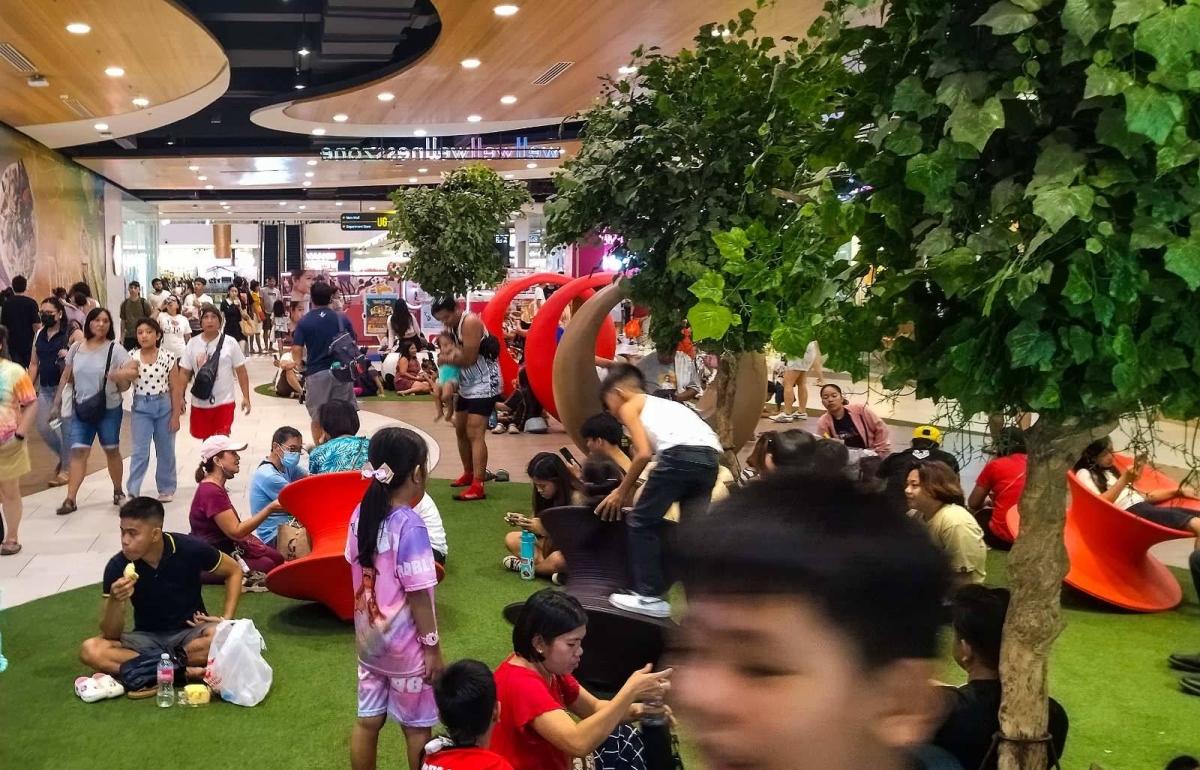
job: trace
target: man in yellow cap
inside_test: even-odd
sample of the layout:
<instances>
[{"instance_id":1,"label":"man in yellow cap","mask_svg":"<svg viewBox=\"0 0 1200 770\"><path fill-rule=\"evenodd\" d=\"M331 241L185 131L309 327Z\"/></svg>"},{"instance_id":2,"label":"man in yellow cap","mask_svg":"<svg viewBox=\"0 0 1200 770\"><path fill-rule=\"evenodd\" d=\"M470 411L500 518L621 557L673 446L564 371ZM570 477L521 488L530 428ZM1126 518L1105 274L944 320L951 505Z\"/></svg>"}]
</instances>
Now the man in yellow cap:
<instances>
[{"instance_id":1,"label":"man in yellow cap","mask_svg":"<svg viewBox=\"0 0 1200 770\"><path fill-rule=\"evenodd\" d=\"M910 470L919 462L941 462L948 466L957 474L961 470L956 456L939 448L943 434L937 427L929 425L920 425L914 431L910 448L891 454L882 462L877 473L878 477L886 480L889 496L903 506L905 503L904 493L905 481Z\"/></svg>"}]
</instances>

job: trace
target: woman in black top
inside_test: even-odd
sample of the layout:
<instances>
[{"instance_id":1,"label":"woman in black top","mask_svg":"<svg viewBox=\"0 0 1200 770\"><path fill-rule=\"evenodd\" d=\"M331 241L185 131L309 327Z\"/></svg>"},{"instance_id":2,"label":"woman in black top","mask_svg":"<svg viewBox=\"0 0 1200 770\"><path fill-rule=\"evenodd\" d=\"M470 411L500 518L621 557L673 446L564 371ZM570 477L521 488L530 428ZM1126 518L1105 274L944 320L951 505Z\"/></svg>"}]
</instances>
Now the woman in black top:
<instances>
[{"instance_id":1,"label":"woman in black top","mask_svg":"<svg viewBox=\"0 0 1200 770\"><path fill-rule=\"evenodd\" d=\"M241 293L237 285L233 284L229 288L226 296L222 301L220 308L224 316L224 333L236 340L244 353L246 353L247 338L241 327L241 321L250 319L246 307L241 298Z\"/></svg>"},{"instance_id":2,"label":"woman in black top","mask_svg":"<svg viewBox=\"0 0 1200 770\"><path fill-rule=\"evenodd\" d=\"M57 297L49 296L40 303L39 318L42 328L34 338L34 347L29 368L29 374L37 390L39 403L37 422L39 432L45 442L59 457L55 476L49 483L51 487L65 485L68 480L67 471L70 461L70 442L64 438L69 436L71 417L63 418L57 427L50 427L51 409L64 369L65 356L72 341L72 330L68 328L65 307ZM82 340L82 333L76 329L74 333Z\"/></svg>"}]
</instances>

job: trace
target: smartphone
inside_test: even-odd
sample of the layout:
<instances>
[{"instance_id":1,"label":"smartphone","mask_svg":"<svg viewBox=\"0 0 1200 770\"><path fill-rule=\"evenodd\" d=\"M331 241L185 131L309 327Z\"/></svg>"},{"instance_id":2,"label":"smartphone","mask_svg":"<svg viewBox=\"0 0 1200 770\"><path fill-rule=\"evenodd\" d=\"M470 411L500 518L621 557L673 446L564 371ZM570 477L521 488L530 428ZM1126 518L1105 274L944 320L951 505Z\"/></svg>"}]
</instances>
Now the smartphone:
<instances>
[{"instance_id":1,"label":"smartphone","mask_svg":"<svg viewBox=\"0 0 1200 770\"><path fill-rule=\"evenodd\" d=\"M562 447L559 451L565 460L569 463L581 467L576 459L567 447Z\"/></svg>"}]
</instances>

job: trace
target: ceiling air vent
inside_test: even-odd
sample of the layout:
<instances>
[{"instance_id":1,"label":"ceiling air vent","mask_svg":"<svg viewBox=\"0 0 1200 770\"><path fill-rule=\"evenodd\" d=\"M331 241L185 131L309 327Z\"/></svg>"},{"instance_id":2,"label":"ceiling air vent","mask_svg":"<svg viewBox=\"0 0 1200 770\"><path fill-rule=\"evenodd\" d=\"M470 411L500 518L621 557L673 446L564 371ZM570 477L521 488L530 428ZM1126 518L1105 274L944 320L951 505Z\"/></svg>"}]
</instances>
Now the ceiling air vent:
<instances>
[{"instance_id":1,"label":"ceiling air vent","mask_svg":"<svg viewBox=\"0 0 1200 770\"><path fill-rule=\"evenodd\" d=\"M80 117L85 119L95 117L94 113L80 102L75 99L67 97L63 99L63 103L73 112Z\"/></svg>"},{"instance_id":2,"label":"ceiling air vent","mask_svg":"<svg viewBox=\"0 0 1200 770\"><path fill-rule=\"evenodd\" d=\"M533 81L533 85L544 85L549 83L555 79L574 64L572 62L557 62L539 77Z\"/></svg>"},{"instance_id":3,"label":"ceiling air vent","mask_svg":"<svg viewBox=\"0 0 1200 770\"><path fill-rule=\"evenodd\" d=\"M8 43L0 43L0 56L19 72L26 75L33 75L37 73L37 69L31 61L15 47Z\"/></svg>"}]
</instances>

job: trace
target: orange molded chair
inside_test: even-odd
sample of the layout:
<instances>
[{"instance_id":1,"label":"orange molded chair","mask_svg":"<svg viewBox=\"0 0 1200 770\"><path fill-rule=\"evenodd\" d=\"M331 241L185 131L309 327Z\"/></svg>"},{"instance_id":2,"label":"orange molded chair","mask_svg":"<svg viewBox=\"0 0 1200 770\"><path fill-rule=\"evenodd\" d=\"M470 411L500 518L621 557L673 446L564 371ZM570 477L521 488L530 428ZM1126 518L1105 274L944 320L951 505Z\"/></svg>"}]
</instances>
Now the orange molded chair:
<instances>
[{"instance_id":1,"label":"orange molded chair","mask_svg":"<svg viewBox=\"0 0 1200 770\"><path fill-rule=\"evenodd\" d=\"M1193 537L1191 533L1160 526L1124 510L1093 493L1079 481L1073 471L1068 474L1071 503L1067 511L1064 540L1071 568L1065 580L1068 585L1097 599L1127 610L1143 612L1157 612L1174 608L1182 601L1182 589L1169 569L1149 553L1150 548L1160 542ZM1176 483L1156 470L1146 467L1137 486L1144 491L1176 487ZM1009 527L1015 536L1019 530L1020 517L1015 506L1008 514ZM1176 504L1200 511L1200 501L1182 500ZM1116 464L1120 470L1131 465L1131 458L1118 456Z\"/></svg>"},{"instance_id":2,"label":"orange molded chair","mask_svg":"<svg viewBox=\"0 0 1200 770\"><path fill-rule=\"evenodd\" d=\"M321 602L342 620L347 622L353 618L353 593L350 566L344 557L350 517L362 498L368 483L357 470L306 477L288 485L280 492L280 502L306 529L312 542L311 553L275 568L267 576L267 587L272 593L290 598ZM436 567L439 583L444 577L444 569L439 563Z\"/></svg>"}]
</instances>

